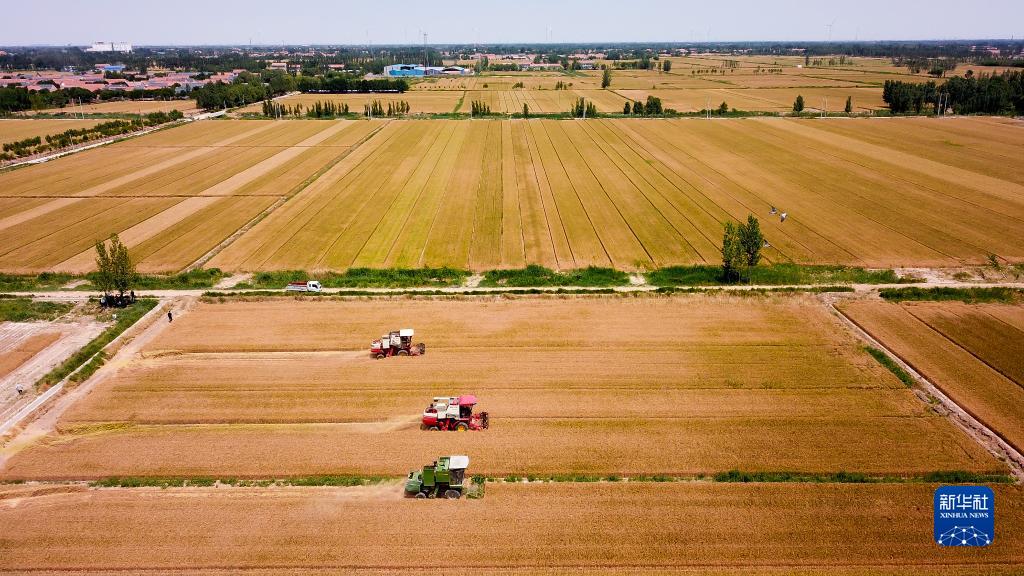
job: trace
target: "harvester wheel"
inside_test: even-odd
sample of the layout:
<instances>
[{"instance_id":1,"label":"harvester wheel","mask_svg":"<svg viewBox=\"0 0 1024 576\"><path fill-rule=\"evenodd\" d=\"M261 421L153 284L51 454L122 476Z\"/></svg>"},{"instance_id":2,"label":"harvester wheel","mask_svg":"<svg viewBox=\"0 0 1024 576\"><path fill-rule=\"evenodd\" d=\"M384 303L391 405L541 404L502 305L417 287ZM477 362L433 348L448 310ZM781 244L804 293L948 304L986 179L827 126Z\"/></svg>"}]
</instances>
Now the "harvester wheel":
<instances>
[{"instance_id":1,"label":"harvester wheel","mask_svg":"<svg viewBox=\"0 0 1024 576\"><path fill-rule=\"evenodd\" d=\"M381 353L379 353L375 355L374 358L378 360L381 359L385 358L385 355Z\"/></svg>"},{"instance_id":2,"label":"harvester wheel","mask_svg":"<svg viewBox=\"0 0 1024 576\"><path fill-rule=\"evenodd\" d=\"M404 350L400 350L398 353L399 356L407 356L409 355L409 351L403 349Z\"/></svg>"},{"instance_id":3,"label":"harvester wheel","mask_svg":"<svg viewBox=\"0 0 1024 576\"><path fill-rule=\"evenodd\" d=\"M426 492L418 492L414 497L417 499L426 499L428 496Z\"/></svg>"},{"instance_id":4,"label":"harvester wheel","mask_svg":"<svg viewBox=\"0 0 1024 576\"><path fill-rule=\"evenodd\" d=\"M461 491L454 489L449 489L444 492L445 498L450 499L459 499L461 496Z\"/></svg>"},{"instance_id":5,"label":"harvester wheel","mask_svg":"<svg viewBox=\"0 0 1024 576\"><path fill-rule=\"evenodd\" d=\"M455 425L455 430L459 432L463 432L468 430L469 428L468 424L464 422L460 422Z\"/></svg>"},{"instance_id":6,"label":"harvester wheel","mask_svg":"<svg viewBox=\"0 0 1024 576\"><path fill-rule=\"evenodd\" d=\"M437 426L431 426L430 428L429 426L429 431L440 431L440 428Z\"/></svg>"},{"instance_id":7,"label":"harvester wheel","mask_svg":"<svg viewBox=\"0 0 1024 576\"><path fill-rule=\"evenodd\" d=\"M420 355L424 355L425 353L425 344L420 342L417 346Z\"/></svg>"}]
</instances>

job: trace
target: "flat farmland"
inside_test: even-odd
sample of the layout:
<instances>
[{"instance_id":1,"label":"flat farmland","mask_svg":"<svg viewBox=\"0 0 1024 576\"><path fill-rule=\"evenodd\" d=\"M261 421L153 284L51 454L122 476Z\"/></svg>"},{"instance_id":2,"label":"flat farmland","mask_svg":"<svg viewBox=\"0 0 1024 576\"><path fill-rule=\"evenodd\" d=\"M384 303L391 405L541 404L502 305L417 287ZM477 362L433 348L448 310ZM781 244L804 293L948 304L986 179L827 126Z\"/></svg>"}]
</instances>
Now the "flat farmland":
<instances>
[{"instance_id":1,"label":"flat farmland","mask_svg":"<svg viewBox=\"0 0 1024 576\"><path fill-rule=\"evenodd\" d=\"M226 488L93 490L70 488L34 497L17 488L0 496L0 536L6 544L2 571L50 574L141 571L177 574L250 572L256 574L425 573L422 567L450 563L452 548L462 551L460 566L476 574L557 574L572 571L601 574L732 574L877 575L909 572L931 575L1018 573L1024 558L1024 537L1016 527L1024 523L1024 494L1019 486L995 486L1000 519L994 544L987 548L942 549L931 542L932 485L630 484L492 484L483 499L458 502L401 500L397 484L370 488ZM460 524L438 547L436 534L422 529L423 513L449 514L457 506Z\"/></svg>"},{"instance_id":2,"label":"flat farmland","mask_svg":"<svg viewBox=\"0 0 1024 576\"><path fill-rule=\"evenodd\" d=\"M593 102L600 113L621 113L625 99L614 92L607 90L518 90L493 90L467 91L462 111L467 112L473 101L480 101L488 104L493 112L507 114L520 114L523 109L523 104L527 104L531 113L567 113L578 98L584 98L589 102Z\"/></svg>"},{"instance_id":3,"label":"flat farmland","mask_svg":"<svg viewBox=\"0 0 1024 576\"><path fill-rule=\"evenodd\" d=\"M372 94L298 94L276 99L277 103L288 106L302 105L303 111L308 110L317 102L331 102L337 105L348 104L351 112L362 114L364 105L374 101L380 101L386 111L388 103L404 101L410 105L410 114L431 113L452 113L462 97L462 92L456 90L432 92L418 91L410 91L399 94L386 93ZM240 109L241 112L262 113L262 103L257 103Z\"/></svg>"},{"instance_id":4,"label":"flat farmland","mask_svg":"<svg viewBox=\"0 0 1024 576\"><path fill-rule=\"evenodd\" d=\"M169 112L175 109L186 114L192 114L198 112L195 101L190 99L182 100L126 100L102 102L77 106L68 106L64 108L55 108L40 110L41 113L56 114L60 113L69 114L83 113L90 114L147 114L155 112ZM36 112L26 112L25 115L32 115Z\"/></svg>"},{"instance_id":5,"label":"flat farmland","mask_svg":"<svg viewBox=\"0 0 1024 576\"><path fill-rule=\"evenodd\" d=\"M20 119L0 119L0 144L8 143L38 136L45 140L45 136L61 133L67 130L89 128L104 120Z\"/></svg>"},{"instance_id":6,"label":"flat farmland","mask_svg":"<svg viewBox=\"0 0 1024 576\"><path fill-rule=\"evenodd\" d=\"M729 88L719 86L712 89L680 90L673 89L655 90L615 90L620 95L631 100L644 102L649 95L661 98L664 106L682 112L692 112L707 109L710 102L711 108L717 108L723 101L736 110L783 113L791 111L797 95L803 95L807 111L819 111L827 106L829 112L843 112L847 97L852 98L855 113L882 109L886 107L880 89L859 87L843 88L744 88L740 86Z\"/></svg>"},{"instance_id":7,"label":"flat farmland","mask_svg":"<svg viewBox=\"0 0 1024 576\"><path fill-rule=\"evenodd\" d=\"M736 468L755 471L853 472L918 475L937 470L1000 471L1001 465L973 441L927 407L861 349L817 300L809 297L749 298L691 296L623 299L417 300L398 306L393 301L302 301L203 303L164 329L139 355L66 413L53 433L9 456L0 474L3 479L76 479L112 476L169 476L276 477L318 474L404 474L408 465L438 451L473 454L475 471L484 474L709 474ZM418 416L432 395L475 392L492 417L492 427L482 434L431 434L418 429ZM370 337L398 323L414 325L429 349L425 357L374 361L365 352Z\"/></svg>"},{"instance_id":8,"label":"flat farmland","mask_svg":"<svg viewBox=\"0 0 1024 576\"><path fill-rule=\"evenodd\" d=\"M695 119L563 121L547 120L439 121L395 121L360 147L353 156L247 232L210 262L225 270L344 269L353 266L388 267L450 266L477 269L540 264L561 269L598 265L627 269L718 262L722 222L758 214L772 247L764 251L767 260L878 266L945 266L981 261L991 252L1011 261L1024 260L1024 192L1018 164L1007 160L1022 151L1019 122L966 118L959 119L813 120L767 119L709 122ZM927 144L943 139L971 149L964 162ZM772 205L789 213L785 224L767 217ZM992 134L1000 144L986 143L981 134Z\"/></svg>"},{"instance_id":9,"label":"flat farmland","mask_svg":"<svg viewBox=\"0 0 1024 576\"><path fill-rule=\"evenodd\" d=\"M898 304L875 302L852 302L842 306L843 313L884 344L938 387L954 401L988 426L1019 451L1024 449L1024 365L1021 352L1024 348L1024 307L998 304L972 305L953 302L929 303L910 302Z\"/></svg>"},{"instance_id":10,"label":"flat farmland","mask_svg":"<svg viewBox=\"0 0 1024 576\"><path fill-rule=\"evenodd\" d=\"M0 270L18 272L53 270L82 273L93 268L92 244L116 232L135 252L141 272L177 271L194 261L279 200L286 197L341 158L382 124L376 122L272 121L208 121L178 127L0 175Z\"/></svg>"}]
</instances>

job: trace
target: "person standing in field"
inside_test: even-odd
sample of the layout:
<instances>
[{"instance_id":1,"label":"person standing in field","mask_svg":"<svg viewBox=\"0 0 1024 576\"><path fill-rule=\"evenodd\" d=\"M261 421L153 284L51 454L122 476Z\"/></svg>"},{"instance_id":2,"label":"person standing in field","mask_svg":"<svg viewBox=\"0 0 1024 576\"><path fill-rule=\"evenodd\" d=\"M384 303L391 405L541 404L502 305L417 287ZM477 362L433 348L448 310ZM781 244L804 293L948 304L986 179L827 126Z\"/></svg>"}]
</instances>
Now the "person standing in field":
<instances>
[{"instance_id":1,"label":"person standing in field","mask_svg":"<svg viewBox=\"0 0 1024 576\"><path fill-rule=\"evenodd\" d=\"M788 213L784 212L782 212L780 216L780 222L785 222L786 218L787 220Z\"/></svg>"},{"instance_id":2,"label":"person standing in field","mask_svg":"<svg viewBox=\"0 0 1024 576\"><path fill-rule=\"evenodd\" d=\"M172 322L173 322L173 318L172 311L168 311L167 315L169 323Z\"/></svg>"},{"instance_id":3,"label":"person standing in field","mask_svg":"<svg viewBox=\"0 0 1024 576\"><path fill-rule=\"evenodd\" d=\"M19 396L23 394L24 394L25 389L23 385L23 384L18 383L16 386L16 391Z\"/></svg>"}]
</instances>

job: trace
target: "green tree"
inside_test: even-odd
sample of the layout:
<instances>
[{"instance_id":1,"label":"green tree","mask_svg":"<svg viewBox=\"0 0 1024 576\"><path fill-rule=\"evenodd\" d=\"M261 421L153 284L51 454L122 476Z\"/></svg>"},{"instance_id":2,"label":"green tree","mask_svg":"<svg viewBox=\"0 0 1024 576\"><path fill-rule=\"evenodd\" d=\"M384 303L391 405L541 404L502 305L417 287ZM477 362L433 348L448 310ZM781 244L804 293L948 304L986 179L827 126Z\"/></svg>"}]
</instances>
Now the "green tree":
<instances>
[{"instance_id":1,"label":"green tree","mask_svg":"<svg viewBox=\"0 0 1024 576\"><path fill-rule=\"evenodd\" d=\"M758 219L752 215L748 215L746 224L740 224L737 231L741 247L746 259L746 266L756 266L759 262L761 258L761 250L764 244L764 237L760 231Z\"/></svg>"},{"instance_id":2,"label":"green tree","mask_svg":"<svg viewBox=\"0 0 1024 576\"><path fill-rule=\"evenodd\" d=\"M727 222L724 229L722 251L722 277L725 282L735 282L742 279L746 268L747 259L742 247L737 227L733 222Z\"/></svg>"},{"instance_id":3,"label":"green tree","mask_svg":"<svg viewBox=\"0 0 1024 576\"><path fill-rule=\"evenodd\" d=\"M671 71L672 62L669 60L665 60L662 64L662 70L667 73Z\"/></svg>"},{"instance_id":4,"label":"green tree","mask_svg":"<svg viewBox=\"0 0 1024 576\"><path fill-rule=\"evenodd\" d=\"M632 111L634 115L644 115L644 108L642 103L638 101L633 101Z\"/></svg>"},{"instance_id":5,"label":"green tree","mask_svg":"<svg viewBox=\"0 0 1024 576\"><path fill-rule=\"evenodd\" d=\"M798 95L794 103L793 107L793 111L797 113L801 113L804 109L804 100L802 95Z\"/></svg>"},{"instance_id":6,"label":"green tree","mask_svg":"<svg viewBox=\"0 0 1024 576\"><path fill-rule=\"evenodd\" d=\"M724 100L720 105L717 110L717 114L719 115L723 115L727 114L729 109L727 104Z\"/></svg>"},{"instance_id":7,"label":"green tree","mask_svg":"<svg viewBox=\"0 0 1024 576\"><path fill-rule=\"evenodd\" d=\"M611 85L612 81L612 73L610 69L606 68L603 72L602 77L601 88L603 89L607 88Z\"/></svg>"},{"instance_id":8,"label":"green tree","mask_svg":"<svg viewBox=\"0 0 1024 576\"><path fill-rule=\"evenodd\" d=\"M848 96L845 106L844 110L846 114L852 113L853 109L852 98L852 96Z\"/></svg>"},{"instance_id":9,"label":"green tree","mask_svg":"<svg viewBox=\"0 0 1024 576\"><path fill-rule=\"evenodd\" d=\"M96 284L105 294L112 290L117 290L121 296L132 289L137 279L135 265L131 258L127 247L120 240L117 234L113 234L106 242L97 242L96 247L97 255L96 259L97 267Z\"/></svg>"},{"instance_id":10,"label":"green tree","mask_svg":"<svg viewBox=\"0 0 1024 576\"><path fill-rule=\"evenodd\" d=\"M630 101L625 101L627 102L624 102L623 114L625 115L629 115L631 111Z\"/></svg>"},{"instance_id":11,"label":"green tree","mask_svg":"<svg viewBox=\"0 0 1024 576\"><path fill-rule=\"evenodd\" d=\"M523 118L528 118L530 114L529 107L527 103L524 103L523 106L522 112Z\"/></svg>"}]
</instances>

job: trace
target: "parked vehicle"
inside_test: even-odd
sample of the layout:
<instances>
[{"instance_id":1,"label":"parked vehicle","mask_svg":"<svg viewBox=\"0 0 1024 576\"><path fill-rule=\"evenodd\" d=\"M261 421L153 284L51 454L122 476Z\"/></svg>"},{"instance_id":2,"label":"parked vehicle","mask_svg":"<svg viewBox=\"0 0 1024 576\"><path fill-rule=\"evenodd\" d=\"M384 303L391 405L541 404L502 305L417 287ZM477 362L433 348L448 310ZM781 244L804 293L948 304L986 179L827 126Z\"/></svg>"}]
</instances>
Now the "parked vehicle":
<instances>
[{"instance_id":1,"label":"parked vehicle","mask_svg":"<svg viewBox=\"0 0 1024 576\"><path fill-rule=\"evenodd\" d=\"M292 282L287 285L286 289L287 291L306 292L316 292L318 293L322 291L322 287L320 282L313 280L302 282Z\"/></svg>"}]
</instances>

